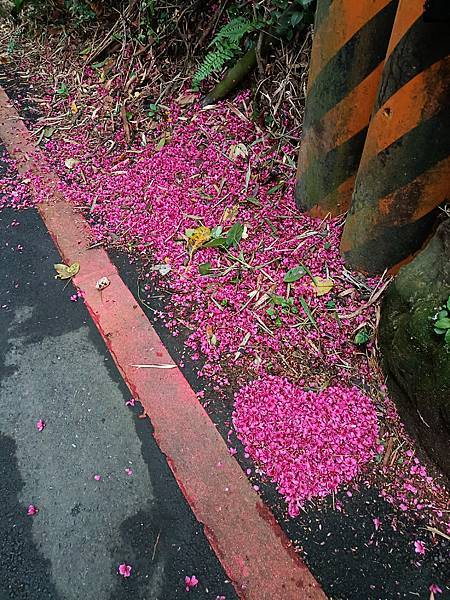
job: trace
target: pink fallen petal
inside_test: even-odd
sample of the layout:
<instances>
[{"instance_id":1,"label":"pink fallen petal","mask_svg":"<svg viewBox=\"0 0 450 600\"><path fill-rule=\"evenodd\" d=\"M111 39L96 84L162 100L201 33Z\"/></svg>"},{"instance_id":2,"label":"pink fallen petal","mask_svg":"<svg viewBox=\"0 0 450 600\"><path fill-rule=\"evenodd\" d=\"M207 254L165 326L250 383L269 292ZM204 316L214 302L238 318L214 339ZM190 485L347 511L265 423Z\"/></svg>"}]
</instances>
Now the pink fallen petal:
<instances>
[{"instance_id":1,"label":"pink fallen petal","mask_svg":"<svg viewBox=\"0 0 450 600\"><path fill-rule=\"evenodd\" d=\"M235 448L231 447L229 449L230 456L231 454L232 456L237 454L237 450Z\"/></svg>"},{"instance_id":2,"label":"pink fallen petal","mask_svg":"<svg viewBox=\"0 0 450 600\"><path fill-rule=\"evenodd\" d=\"M197 586L198 582L197 576L193 575L191 577L187 576L185 578L185 590L189 592L191 588Z\"/></svg>"},{"instance_id":3,"label":"pink fallen petal","mask_svg":"<svg viewBox=\"0 0 450 600\"><path fill-rule=\"evenodd\" d=\"M118 568L118 573L125 578L126 578L130 577L132 569L132 567L131 566L126 564L127 563L121 563Z\"/></svg>"},{"instance_id":4,"label":"pink fallen petal","mask_svg":"<svg viewBox=\"0 0 450 600\"><path fill-rule=\"evenodd\" d=\"M374 526L376 531L378 531L379 528L381 524L381 522L378 518L374 518L373 520Z\"/></svg>"},{"instance_id":5,"label":"pink fallen petal","mask_svg":"<svg viewBox=\"0 0 450 600\"><path fill-rule=\"evenodd\" d=\"M101 476L97 474L95 476L94 474L94 478L96 481L100 481L101 480Z\"/></svg>"},{"instance_id":6,"label":"pink fallen petal","mask_svg":"<svg viewBox=\"0 0 450 600\"><path fill-rule=\"evenodd\" d=\"M426 548L424 543L420 540L416 540L414 543L415 552L421 555L424 555L426 551Z\"/></svg>"},{"instance_id":7,"label":"pink fallen petal","mask_svg":"<svg viewBox=\"0 0 450 600\"><path fill-rule=\"evenodd\" d=\"M39 432L43 431L44 427L45 429L46 423L41 419L39 419L36 424L36 426Z\"/></svg>"},{"instance_id":8,"label":"pink fallen petal","mask_svg":"<svg viewBox=\"0 0 450 600\"><path fill-rule=\"evenodd\" d=\"M434 594L438 594L437 593L441 594L442 592L442 590L437 584L433 583L429 586L429 591Z\"/></svg>"},{"instance_id":9,"label":"pink fallen petal","mask_svg":"<svg viewBox=\"0 0 450 600\"><path fill-rule=\"evenodd\" d=\"M125 471L128 476L134 475L133 474L133 470L130 468L125 468Z\"/></svg>"},{"instance_id":10,"label":"pink fallen petal","mask_svg":"<svg viewBox=\"0 0 450 600\"><path fill-rule=\"evenodd\" d=\"M37 514L38 512L38 510L36 506L32 504L30 504L28 508L27 513L28 515L33 516Z\"/></svg>"},{"instance_id":11,"label":"pink fallen petal","mask_svg":"<svg viewBox=\"0 0 450 600\"><path fill-rule=\"evenodd\" d=\"M135 406L135 400L134 398L130 398L125 404L128 406Z\"/></svg>"}]
</instances>

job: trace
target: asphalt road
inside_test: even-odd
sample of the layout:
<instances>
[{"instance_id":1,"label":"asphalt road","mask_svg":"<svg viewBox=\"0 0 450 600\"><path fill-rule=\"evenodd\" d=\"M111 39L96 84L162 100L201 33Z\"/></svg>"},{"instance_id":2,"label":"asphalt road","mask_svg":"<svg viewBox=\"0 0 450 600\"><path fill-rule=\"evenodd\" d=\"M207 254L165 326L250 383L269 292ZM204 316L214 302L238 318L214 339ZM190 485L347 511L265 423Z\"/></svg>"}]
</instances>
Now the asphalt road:
<instances>
[{"instance_id":1,"label":"asphalt road","mask_svg":"<svg viewBox=\"0 0 450 600\"><path fill-rule=\"evenodd\" d=\"M105 600L168 600L189 597L205 599L223 595L229 600L236 597L233 589L178 487L153 437L149 420L139 419L140 408L125 406L130 394L119 375L81 300L71 302L72 286L54 279L53 264L60 259L36 211L15 212L3 209L0 213L0 501L0 599ZM126 579L117 574L117 567L122 561L132 566L132 575ZM194 574L200 583L187 594L183 578ZM38 514L29 517L26 510L31 503L38 507ZM46 428L39 433L36 424L40 418L46 422Z\"/></svg>"}]
</instances>

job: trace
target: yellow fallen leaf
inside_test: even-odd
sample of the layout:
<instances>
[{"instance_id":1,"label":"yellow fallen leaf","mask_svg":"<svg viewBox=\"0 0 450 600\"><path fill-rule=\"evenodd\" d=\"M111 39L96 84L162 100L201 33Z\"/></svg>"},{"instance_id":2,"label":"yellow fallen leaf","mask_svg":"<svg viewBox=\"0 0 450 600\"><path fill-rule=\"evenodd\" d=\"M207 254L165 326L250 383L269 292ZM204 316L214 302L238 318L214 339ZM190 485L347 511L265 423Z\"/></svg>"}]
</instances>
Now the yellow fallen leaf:
<instances>
[{"instance_id":1,"label":"yellow fallen leaf","mask_svg":"<svg viewBox=\"0 0 450 600\"><path fill-rule=\"evenodd\" d=\"M80 267L79 263L74 263L69 266L64 264L54 264L54 267L57 273L55 276L56 279L60 279L62 280L69 279L76 275L80 271Z\"/></svg>"},{"instance_id":2,"label":"yellow fallen leaf","mask_svg":"<svg viewBox=\"0 0 450 600\"><path fill-rule=\"evenodd\" d=\"M236 218L239 211L239 205L236 204L231 207L229 207L225 208L224 212L220 221L221 222L227 222L225 221L230 220L232 221Z\"/></svg>"},{"instance_id":3,"label":"yellow fallen leaf","mask_svg":"<svg viewBox=\"0 0 450 600\"><path fill-rule=\"evenodd\" d=\"M71 105L70 106L71 111L73 115L77 114L78 110L78 109L77 105L75 101L72 101Z\"/></svg>"},{"instance_id":4,"label":"yellow fallen leaf","mask_svg":"<svg viewBox=\"0 0 450 600\"><path fill-rule=\"evenodd\" d=\"M198 226L200 227L195 228L189 236L187 244L189 252L191 256L197 249L210 240L211 236L211 228L203 226Z\"/></svg>"},{"instance_id":5,"label":"yellow fallen leaf","mask_svg":"<svg viewBox=\"0 0 450 600\"><path fill-rule=\"evenodd\" d=\"M313 281L313 286L318 297L328 294L334 286L334 281L331 279L326 279L321 277L315 276L312 281Z\"/></svg>"}]
</instances>

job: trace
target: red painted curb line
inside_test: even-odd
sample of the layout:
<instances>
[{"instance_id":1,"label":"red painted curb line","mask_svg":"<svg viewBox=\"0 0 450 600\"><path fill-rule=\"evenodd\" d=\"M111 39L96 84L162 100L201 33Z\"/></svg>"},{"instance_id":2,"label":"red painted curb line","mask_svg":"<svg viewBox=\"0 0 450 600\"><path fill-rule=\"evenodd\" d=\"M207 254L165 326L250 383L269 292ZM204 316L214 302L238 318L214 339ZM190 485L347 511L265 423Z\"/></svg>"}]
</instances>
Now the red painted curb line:
<instances>
[{"instance_id":1,"label":"red painted curb line","mask_svg":"<svg viewBox=\"0 0 450 600\"><path fill-rule=\"evenodd\" d=\"M91 315L132 394L141 402L154 428L154 436L195 516L203 524L206 536L232 582L240 598L250 600L322 600L326 598L319 585L294 550L289 540L247 480L237 462L230 456L227 446L179 369L139 369L130 365L150 363L173 363L171 358L145 315L124 283L104 250L100 248L88 250L91 240L89 225L57 191L58 177L50 171L44 157L34 145L30 133L0 86L0 136L10 156L16 160L20 172L30 172L41 177L49 192L49 199L39 205L38 210L65 263L79 262L80 271L73 281L84 294L84 301ZM96 280L106 275L112 283L100 293L95 287ZM31 194L38 194L31 182Z\"/></svg>"}]
</instances>

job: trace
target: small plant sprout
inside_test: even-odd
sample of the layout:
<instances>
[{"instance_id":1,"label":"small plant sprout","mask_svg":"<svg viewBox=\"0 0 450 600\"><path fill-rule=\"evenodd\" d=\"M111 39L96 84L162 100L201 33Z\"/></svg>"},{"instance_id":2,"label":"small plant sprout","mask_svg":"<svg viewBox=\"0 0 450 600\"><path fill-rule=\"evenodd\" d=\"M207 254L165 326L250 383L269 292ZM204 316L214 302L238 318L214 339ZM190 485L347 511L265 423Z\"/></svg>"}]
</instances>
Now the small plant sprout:
<instances>
[{"instance_id":1,"label":"small plant sprout","mask_svg":"<svg viewBox=\"0 0 450 600\"><path fill-rule=\"evenodd\" d=\"M450 294L446 303L443 307L442 306L434 318L434 324L433 322L434 331L437 335L444 336L444 343L450 347Z\"/></svg>"}]
</instances>

